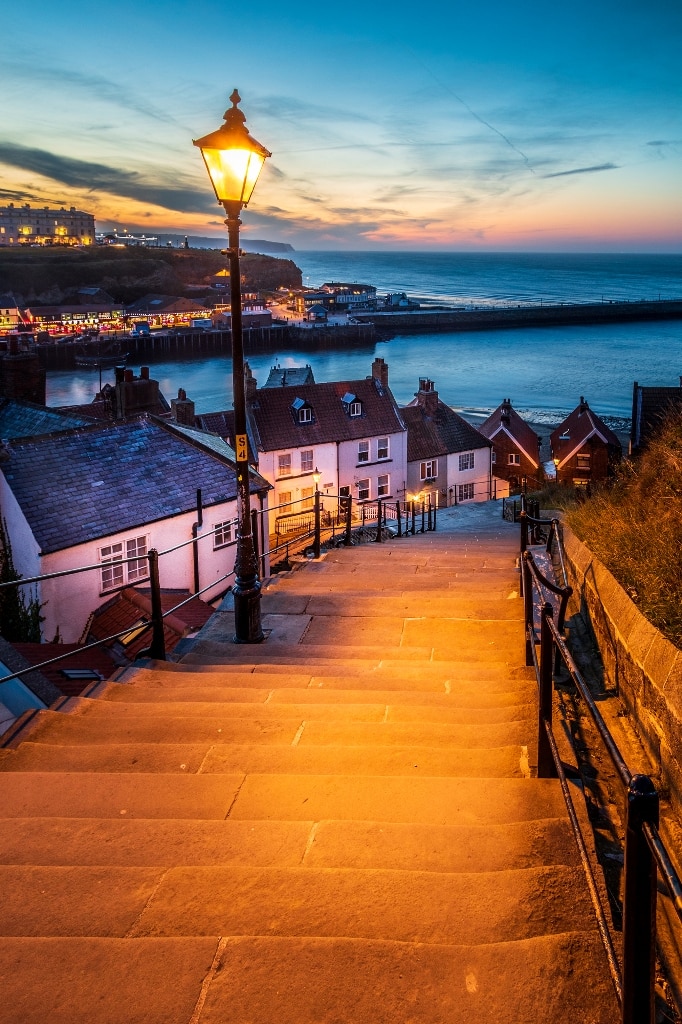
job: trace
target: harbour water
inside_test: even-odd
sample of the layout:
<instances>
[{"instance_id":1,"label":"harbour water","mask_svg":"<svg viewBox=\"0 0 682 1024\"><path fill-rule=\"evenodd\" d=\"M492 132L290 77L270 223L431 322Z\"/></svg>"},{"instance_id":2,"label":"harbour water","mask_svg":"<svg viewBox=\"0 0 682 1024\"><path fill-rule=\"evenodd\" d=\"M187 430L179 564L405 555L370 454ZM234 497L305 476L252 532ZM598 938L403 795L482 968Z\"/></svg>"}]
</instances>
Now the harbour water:
<instances>
[{"instance_id":1,"label":"harbour water","mask_svg":"<svg viewBox=\"0 0 682 1024\"><path fill-rule=\"evenodd\" d=\"M369 374L373 357L382 356L388 363L391 389L401 405L413 399L420 377L431 377L442 399L476 422L507 396L524 416L535 423L557 424L585 395L591 406L616 429L625 432L631 409L633 381L648 385L677 386L682 368L682 320L656 322L404 335L367 347L246 353L254 374L262 385L275 361L284 366L311 364L317 381L362 378ZM301 253L292 255L312 287L334 279L374 284L379 292L398 291L432 301L475 305L682 298L682 256L642 255L606 255L343 253ZM169 400L183 387L199 413L228 408L231 403L230 357L210 357L190 360L152 362L153 375ZM52 371L48 376L48 405L68 405L91 401L99 381L96 371Z\"/></svg>"}]
</instances>

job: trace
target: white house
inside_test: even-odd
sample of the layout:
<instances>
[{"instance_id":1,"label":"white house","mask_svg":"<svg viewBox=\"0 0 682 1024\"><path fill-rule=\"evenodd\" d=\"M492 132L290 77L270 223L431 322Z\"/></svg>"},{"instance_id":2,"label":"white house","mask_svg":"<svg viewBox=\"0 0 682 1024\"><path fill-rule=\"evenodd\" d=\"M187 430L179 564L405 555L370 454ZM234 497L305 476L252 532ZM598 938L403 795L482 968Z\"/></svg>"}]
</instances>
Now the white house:
<instances>
[{"instance_id":1,"label":"white house","mask_svg":"<svg viewBox=\"0 0 682 1024\"><path fill-rule=\"evenodd\" d=\"M236 522L236 478L234 452L223 440L196 430L144 414L126 422L100 423L56 433L14 439L0 451L0 506L10 540L16 570L25 578L91 565L89 571L39 583L36 594L44 606L43 638L78 641L91 613L120 589L148 578L148 552L155 548L161 555L159 562L161 587L187 589L195 593L206 588L203 599L209 601L227 589L232 579L223 579L234 565ZM268 483L253 472L250 485L256 508L267 509ZM165 555L161 553L196 537L196 541Z\"/></svg>"},{"instance_id":2,"label":"white house","mask_svg":"<svg viewBox=\"0 0 682 1024\"><path fill-rule=\"evenodd\" d=\"M407 460L407 491L411 494L431 495L433 503L450 505L470 501L483 501L492 498L491 450L493 444L451 408L441 401L432 381L421 377L415 399L400 410L407 428L408 451Z\"/></svg>"}]
</instances>

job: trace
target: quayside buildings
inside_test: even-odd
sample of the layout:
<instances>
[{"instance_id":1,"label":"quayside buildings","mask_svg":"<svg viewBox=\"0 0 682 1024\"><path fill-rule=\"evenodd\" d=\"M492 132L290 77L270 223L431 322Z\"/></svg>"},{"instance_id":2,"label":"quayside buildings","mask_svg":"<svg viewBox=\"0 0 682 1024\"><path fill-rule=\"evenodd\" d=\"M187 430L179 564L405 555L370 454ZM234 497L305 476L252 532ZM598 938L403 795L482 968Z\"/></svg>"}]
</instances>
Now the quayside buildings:
<instances>
[{"instance_id":1,"label":"quayside buildings","mask_svg":"<svg viewBox=\"0 0 682 1024\"><path fill-rule=\"evenodd\" d=\"M0 208L0 245L93 245L95 241L95 222L94 215L71 208L50 209L49 207L37 208L27 204L20 206L9 205Z\"/></svg>"}]
</instances>

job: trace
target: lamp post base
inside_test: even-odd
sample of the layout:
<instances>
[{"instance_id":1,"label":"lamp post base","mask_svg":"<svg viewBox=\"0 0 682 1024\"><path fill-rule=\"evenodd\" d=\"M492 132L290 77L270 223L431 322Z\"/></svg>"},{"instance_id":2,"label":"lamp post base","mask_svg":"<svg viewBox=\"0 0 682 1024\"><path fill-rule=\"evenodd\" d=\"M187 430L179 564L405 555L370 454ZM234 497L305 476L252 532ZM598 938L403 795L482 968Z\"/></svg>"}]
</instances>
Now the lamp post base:
<instances>
[{"instance_id":1,"label":"lamp post base","mask_svg":"<svg viewBox=\"0 0 682 1024\"><path fill-rule=\"evenodd\" d=\"M256 577L252 582L235 581L232 591L235 620L235 634L232 641L237 644L254 644L262 642L265 638L262 628L260 603L261 597L261 583Z\"/></svg>"}]
</instances>

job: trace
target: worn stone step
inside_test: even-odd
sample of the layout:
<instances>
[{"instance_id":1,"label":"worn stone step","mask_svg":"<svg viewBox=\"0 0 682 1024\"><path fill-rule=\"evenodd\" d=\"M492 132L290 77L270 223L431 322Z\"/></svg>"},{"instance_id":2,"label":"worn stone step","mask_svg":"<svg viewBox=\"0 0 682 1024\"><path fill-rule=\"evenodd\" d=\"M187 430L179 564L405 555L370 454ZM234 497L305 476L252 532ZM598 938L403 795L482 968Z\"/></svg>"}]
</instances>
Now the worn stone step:
<instances>
[{"instance_id":1,"label":"worn stone step","mask_svg":"<svg viewBox=\"0 0 682 1024\"><path fill-rule=\"evenodd\" d=\"M249 866L289 866L378 868L448 872L500 871L554 864L576 865L580 862L570 826L565 818L551 818L501 825L463 826L361 821L323 821L213 820L109 818L40 818L0 819L0 864L136 866L180 866L234 864Z\"/></svg>"},{"instance_id":2,"label":"worn stone step","mask_svg":"<svg viewBox=\"0 0 682 1024\"><path fill-rule=\"evenodd\" d=\"M410 594L368 596L356 594L351 603L344 595L330 594L326 595L294 596L284 591L264 595L262 601L262 612L269 614L301 614L344 617L349 616L405 618L417 615L428 618L460 619L467 621L474 619L487 620L511 620L523 618L523 604L518 598L518 592L514 591L511 600L507 594L502 599L482 598L476 599L467 595L449 596L422 596L415 598Z\"/></svg>"},{"instance_id":3,"label":"worn stone step","mask_svg":"<svg viewBox=\"0 0 682 1024\"><path fill-rule=\"evenodd\" d=\"M429 578L391 574L390 579L391 596L411 601L443 599L456 599L463 596L473 600L513 600L520 602L519 582L520 576L517 569L503 570L480 569ZM338 579L332 575L316 578L296 573L289 579L266 581L263 598L264 608L269 609L268 601L285 597L292 603L286 610L291 614L302 614L303 601L312 596L328 596L341 593L359 594L379 601L385 593L365 571L364 579L355 579L348 573ZM380 574L384 572L383 567L377 567L376 572Z\"/></svg>"},{"instance_id":4,"label":"worn stone step","mask_svg":"<svg viewBox=\"0 0 682 1024\"><path fill-rule=\"evenodd\" d=\"M403 776L279 775L203 775L132 773L5 772L3 776L3 800L0 814L5 817L120 817L220 819L224 818L321 821L326 819L405 822L442 825L504 824L565 815L560 786L553 780L445 778Z\"/></svg>"},{"instance_id":5,"label":"worn stone step","mask_svg":"<svg viewBox=\"0 0 682 1024\"><path fill-rule=\"evenodd\" d=\"M2 771L113 772L214 773L351 774L356 772L368 775L403 775L495 777L527 777L530 772L532 730L527 730L526 745L508 743L497 747L445 746L401 746L397 743L368 746L306 743L295 746L276 745L136 743L103 743L79 745L35 744L26 741L3 762Z\"/></svg>"},{"instance_id":6,"label":"worn stone step","mask_svg":"<svg viewBox=\"0 0 682 1024\"><path fill-rule=\"evenodd\" d=\"M218 665L225 663L244 665L271 664L298 666L299 673L309 664L341 661L345 664L359 661L369 663L360 667L387 665L395 667L411 662L451 662L462 666L493 663L500 667L520 665L523 655L523 629L521 623L501 624L513 628L506 632L490 628L488 636L480 629L469 635L465 629L449 628L446 634L439 634L432 625L410 627L410 633L416 633L420 629L429 633L429 644L418 646L400 643L402 632L392 647L388 638L384 643L353 643L347 631L340 642L341 629L336 630L333 637L317 626L312 633L307 631L303 642L293 644L270 642L249 646L248 653L231 642L231 635L228 629L220 641L213 638L199 641L196 647L181 659L183 665L205 664ZM373 639L366 630L363 639Z\"/></svg>"},{"instance_id":7,"label":"worn stone step","mask_svg":"<svg viewBox=\"0 0 682 1024\"><path fill-rule=\"evenodd\" d=\"M216 1024L227 1019L252 1024L316 1024L323 1021L389 1024L410 1020L411 1024L516 1024L544 1020L553 1024L612 1024L618 1014L598 939L593 933L569 933L473 947L361 940L269 937L97 939L93 938L8 938L0 940L0 970L4 979L4 1004L12 1008L6 1024L72 1024L76 1020L110 1024L188 1024Z\"/></svg>"},{"instance_id":8,"label":"worn stone step","mask_svg":"<svg viewBox=\"0 0 682 1024\"><path fill-rule=\"evenodd\" d=\"M593 927L590 904L579 875L581 868L556 865L493 873L452 873L340 868L253 868L237 866L174 868L0 865L0 891L4 892L0 935L129 937L220 935L261 935L339 937L431 944L456 943L470 945L494 942L501 934L512 940Z\"/></svg>"}]
</instances>

